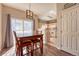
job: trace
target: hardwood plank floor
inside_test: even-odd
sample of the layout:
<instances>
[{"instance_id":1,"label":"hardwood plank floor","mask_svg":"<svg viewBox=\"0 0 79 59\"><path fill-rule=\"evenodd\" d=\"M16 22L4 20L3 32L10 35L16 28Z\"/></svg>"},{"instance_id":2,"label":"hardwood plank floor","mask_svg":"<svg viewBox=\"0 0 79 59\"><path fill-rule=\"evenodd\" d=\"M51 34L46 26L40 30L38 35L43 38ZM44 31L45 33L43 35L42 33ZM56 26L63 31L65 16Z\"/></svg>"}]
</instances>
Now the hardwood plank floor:
<instances>
[{"instance_id":1,"label":"hardwood plank floor","mask_svg":"<svg viewBox=\"0 0 79 59\"><path fill-rule=\"evenodd\" d=\"M46 45L46 47L44 49L46 49L47 52L45 52L45 50L44 51L44 55L51 56L74 56L72 54L65 52L54 47L49 45Z\"/></svg>"},{"instance_id":2,"label":"hardwood plank floor","mask_svg":"<svg viewBox=\"0 0 79 59\"><path fill-rule=\"evenodd\" d=\"M72 54L62 51L56 48L49 45L44 45L44 48L43 51L44 49L43 56L74 56ZM8 50L5 54L2 55L4 56L15 56L15 51L13 46L12 48ZM40 53L40 51L38 50L34 52L34 56L41 56Z\"/></svg>"}]
</instances>

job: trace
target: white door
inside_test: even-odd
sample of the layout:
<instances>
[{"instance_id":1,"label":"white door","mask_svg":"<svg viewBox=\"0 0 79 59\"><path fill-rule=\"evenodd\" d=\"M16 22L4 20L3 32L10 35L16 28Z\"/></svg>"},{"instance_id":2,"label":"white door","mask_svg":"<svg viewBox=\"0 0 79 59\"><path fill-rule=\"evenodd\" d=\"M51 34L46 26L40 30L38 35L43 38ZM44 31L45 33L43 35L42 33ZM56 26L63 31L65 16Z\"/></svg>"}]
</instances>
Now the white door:
<instances>
[{"instance_id":1,"label":"white door","mask_svg":"<svg viewBox=\"0 0 79 59\"><path fill-rule=\"evenodd\" d=\"M77 29L79 29L78 25L79 25L79 19L77 19L77 14L79 14L79 12L77 11L77 8L71 8L71 9L67 9L62 12L62 48L61 49L68 52L74 54L74 55L78 55L78 48L77 48L79 44L78 35L77 35ZM79 18L79 17L78 18ZM77 27L78 27L78 28ZM78 31L79 31L79 30ZM78 40L78 41L77 40ZM78 44L77 44L78 43Z\"/></svg>"},{"instance_id":2,"label":"white door","mask_svg":"<svg viewBox=\"0 0 79 59\"><path fill-rule=\"evenodd\" d=\"M68 26L67 22L68 24L67 19L67 14L63 13L62 16L62 49L67 49L67 42L68 44L67 39L67 24Z\"/></svg>"},{"instance_id":3,"label":"white door","mask_svg":"<svg viewBox=\"0 0 79 59\"><path fill-rule=\"evenodd\" d=\"M77 50L79 56L79 6L77 9Z\"/></svg>"}]
</instances>

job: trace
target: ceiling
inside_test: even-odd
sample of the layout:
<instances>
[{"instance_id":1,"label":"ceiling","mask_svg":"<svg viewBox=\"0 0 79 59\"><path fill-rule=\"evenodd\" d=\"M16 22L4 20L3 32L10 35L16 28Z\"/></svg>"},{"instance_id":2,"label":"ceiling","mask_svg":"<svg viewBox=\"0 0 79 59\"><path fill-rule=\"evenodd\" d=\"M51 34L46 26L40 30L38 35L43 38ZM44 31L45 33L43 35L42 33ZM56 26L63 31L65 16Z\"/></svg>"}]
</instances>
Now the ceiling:
<instances>
[{"instance_id":1,"label":"ceiling","mask_svg":"<svg viewBox=\"0 0 79 59\"><path fill-rule=\"evenodd\" d=\"M48 21L51 20L56 19L56 11L57 11L56 7L56 3L31 3L31 11L32 11L39 16L40 19L44 21ZM4 5L15 8L21 10L25 11L25 10L29 8L29 3L3 3Z\"/></svg>"}]
</instances>

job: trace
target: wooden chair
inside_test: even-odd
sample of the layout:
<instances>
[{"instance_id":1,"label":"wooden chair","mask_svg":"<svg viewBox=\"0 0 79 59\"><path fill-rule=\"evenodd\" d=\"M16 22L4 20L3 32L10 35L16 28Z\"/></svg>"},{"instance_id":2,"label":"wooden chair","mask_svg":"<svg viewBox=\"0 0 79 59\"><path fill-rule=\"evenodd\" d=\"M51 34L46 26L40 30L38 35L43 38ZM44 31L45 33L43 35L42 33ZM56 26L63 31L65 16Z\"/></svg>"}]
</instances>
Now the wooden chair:
<instances>
[{"instance_id":1,"label":"wooden chair","mask_svg":"<svg viewBox=\"0 0 79 59\"><path fill-rule=\"evenodd\" d=\"M44 48L41 49L40 40L42 38L37 38L33 40L32 39L33 45L33 52L35 52L38 48L39 50L40 48L40 52L42 56L43 52L41 50L44 50L42 49ZM39 44L39 45L38 46L38 44Z\"/></svg>"},{"instance_id":2,"label":"wooden chair","mask_svg":"<svg viewBox=\"0 0 79 59\"><path fill-rule=\"evenodd\" d=\"M27 54L28 55L32 54L30 55L33 56L33 48L32 41L31 40L27 40L23 41L20 39L18 39L20 38L16 36L16 32L14 31L13 31L16 41L16 55L19 56L23 56ZM26 47L26 49L27 53L25 54L23 54L23 48ZM21 41L22 41L22 42L21 43ZM29 49L29 47L30 47L30 48Z\"/></svg>"}]
</instances>

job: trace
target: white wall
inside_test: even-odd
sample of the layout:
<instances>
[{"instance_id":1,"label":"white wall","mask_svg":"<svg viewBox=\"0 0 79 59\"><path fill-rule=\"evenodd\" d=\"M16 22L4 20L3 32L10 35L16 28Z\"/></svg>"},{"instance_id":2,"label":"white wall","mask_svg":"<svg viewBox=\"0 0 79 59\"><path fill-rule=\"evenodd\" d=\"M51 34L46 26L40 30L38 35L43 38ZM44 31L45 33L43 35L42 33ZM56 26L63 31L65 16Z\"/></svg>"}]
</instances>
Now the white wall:
<instances>
[{"instance_id":1,"label":"white wall","mask_svg":"<svg viewBox=\"0 0 79 59\"><path fill-rule=\"evenodd\" d=\"M61 47L61 13L60 13L64 8L64 4L62 3L57 3L57 38L56 43L56 47L60 49Z\"/></svg>"}]
</instances>

